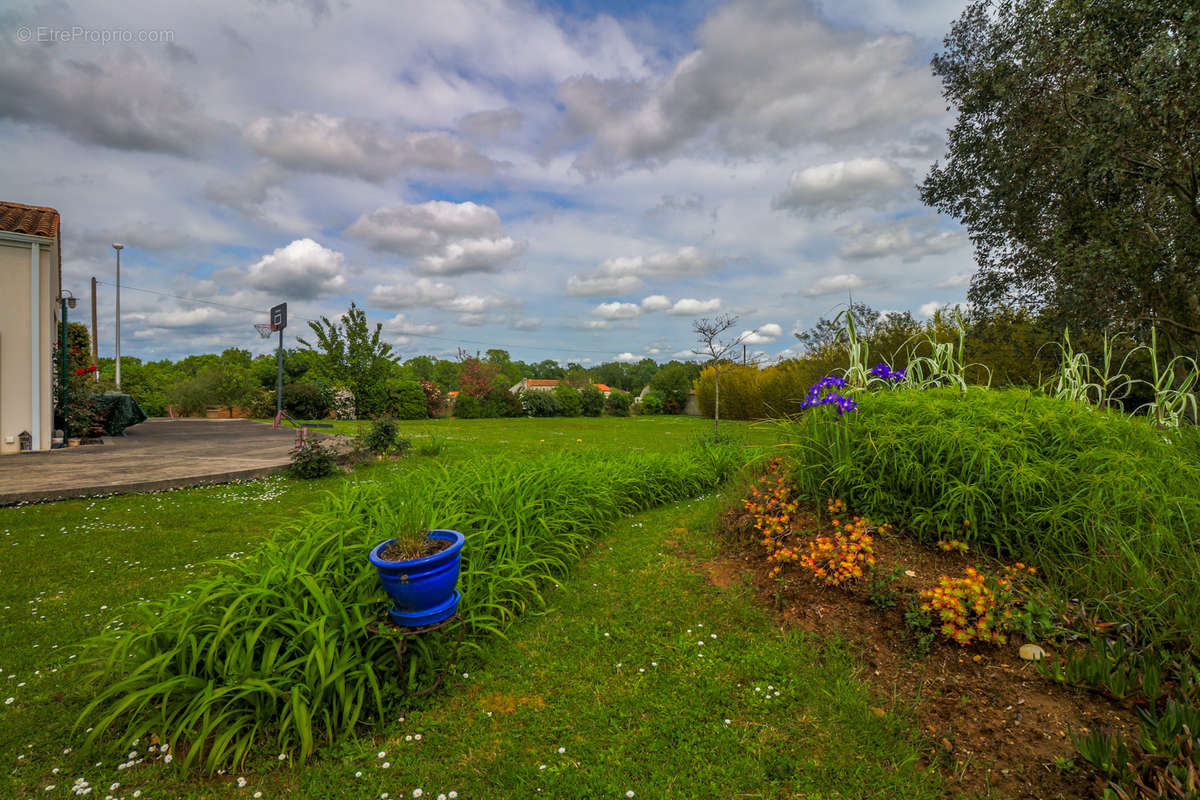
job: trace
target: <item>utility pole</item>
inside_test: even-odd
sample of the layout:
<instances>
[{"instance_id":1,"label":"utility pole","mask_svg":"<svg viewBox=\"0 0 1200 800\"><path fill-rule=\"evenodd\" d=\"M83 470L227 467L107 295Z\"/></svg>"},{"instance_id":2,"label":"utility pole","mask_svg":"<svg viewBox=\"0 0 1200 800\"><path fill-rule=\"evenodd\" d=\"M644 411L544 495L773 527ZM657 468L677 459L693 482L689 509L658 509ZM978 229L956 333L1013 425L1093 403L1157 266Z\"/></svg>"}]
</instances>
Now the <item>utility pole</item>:
<instances>
[{"instance_id":1,"label":"utility pole","mask_svg":"<svg viewBox=\"0 0 1200 800\"><path fill-rule=\"evenodd\" d=\"M124 246L120 243L113 243L112 246L116 253L116 305L115 328L115 379L116 389L119 393L121 387L120 325L120 253Z\"/></svg>"},{"instance_id":2,"label":"utility pole","mask_svg":"<svg viewBox=\"0 0 1200 800\"><path fill-rule=\"evenodd\" d=\"M97 316L97 281L94 275L91 279L91 364L97 366L97 370L93 373L94 381L98 383L100 379L98 364Z\"/></svg>"}]
</instances>

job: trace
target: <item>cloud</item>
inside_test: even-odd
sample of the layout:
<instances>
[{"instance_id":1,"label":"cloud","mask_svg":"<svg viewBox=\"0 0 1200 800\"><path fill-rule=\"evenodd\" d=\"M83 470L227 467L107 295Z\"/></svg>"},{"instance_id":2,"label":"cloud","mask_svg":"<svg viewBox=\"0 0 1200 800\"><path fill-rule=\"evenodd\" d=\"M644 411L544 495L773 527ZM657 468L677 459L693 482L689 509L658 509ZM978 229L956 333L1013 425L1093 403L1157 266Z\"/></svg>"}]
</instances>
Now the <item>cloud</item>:
<instances>
[{"instance_id":1,"label":"cloud","mask_svg":"<svg viewBox=\"0 0 1200 800\"><path fill-rule=\"evenodd\" d=\"M443 247L441 252L429 255L414 263L413 268L419 272L438 275L457 275L472 272L491 272L516 259L526 249L526 243L517 241L506 236L495 239L466 239L450 243Z\"/></svg>"},{"instance_id":2,"label":"cloud","mask_svg":"<svg viewBox=\"0 0 1200 800\"><path fill-rule=\"evenodd\" d=\"M54 55L64 47L16 46L10 41L0 48L0 118L51 127L75 140L123 150L160 152L181 155L193 154L209 143L225 126L204 114L188 92L181 89L165 66L154 64L133 49L112 47L104 60L55 59Z\"/></svg>"},{"instance_id":3,"label":"cloud","mask_svg":"<svg viewBox=\"0 0 1200 800\"><path fill-rule=\"evenodd\" d=\"M751 156L788 149L811 142L840 143L880 139L921 119L941 117L944 113L934 78L918 56L916 38L900 34L870 35L853 29L836 28L819 18L811 3L794 0L737 0L717 8L693 34L698 48L683 56L664 80L652 88L639 81L577 78L559 85L559 98L567 114L567 126L591 135L591 147L576 162L584 170L612 168L634 163L667 161L688 149L709 147L734 156Z\"/></svg>"},{"instance_id":4,"label":"cloud","mask_svg":"<svg viewBox=\"0 0 1200 800\"><path fill-rule=\"evenodd\" d=\"M370 181L382 181L414 169L445 173L492 174L497 164L478 152L472 145L444 131L396 132L377 122L333 116L314 112L293 112L285 116L257 118L244 129L244 138L254 150L282 165L298 171L321 172L353 176Z\"/></svg>"},{"instance_id":5,"label":"cloud","mask_svg":"<svg viewBox=\"0 0 1200 800\"><path fill-rule=\"evenodd\" d=\"M722 304L719 298L715 298L703 301L689 298L677 300L677 302L665 312L670 315L683 316L688 316L707 313L711 313L719 310Z\"/></svg>"},{"instance_id":6,"label":"cloud","mask_svg":"<svg viewBox=\"0 0 1200 800\"><path fill-rule=\"evenodd\" d=\"M342 253L324 247L312 239L306 238L297 240L262 257L247 269L246 280L249 285L257 289L279 293L294 299L312 299L323 295L334 294L346 288L347 282L344 274L344 257Z\"/></svg>"},{"instance_id":7,"label":"cloud","mask_svg":"<svg viewBox=\"0 0 1200 800\"><path fill-rule=\"evenodd\" d=\"M918 309L917 316L924 318L931 317L940 310L949 313L957 310L961 313L967 313L970 309L969 304L963 303L940 303L936 301L931 301L921 305Z\"/></svg>"},{"instance_id":8,"label":"cloud","mask_svg":"<svg viewBox=\"0 0 1200 800\"><path fill-rule=\"evenodd\" d=\"M962 288L970 285L973 275L972 273L957 273L933 284L931 288L938 289L943 289Z\"/></svg>"},{"instance_id":9,"label":"cloud","mask_svg":"<svg viewBox=\"0 0 1200 800\"><path fill-rule=\"evenodd\" d=\"M516 108L507 108L500 110L476 112L466 115L459 120L459 129L466 134L483 138L498 138L506 134L519 131L524 122L524 114Z\"/></svg>"},{"instance_id":10,"label":"cloud","mask_svg":"<svg viewBox=\"0 0 1200 800\"><path fill-rule=\"evenodd\" d=\"M644 311L651 312L669 309L672 305L670 300L665 295L652 295L645 298L641 301L641 307Z\"/></svg>"},{"instance_id":11,"label":"cloud","mask_svg":"<svg viewBox=\"0 0 1200 800\"><path fill-rule=\"evenodd\" d=\"M429 335L438 333L439 329L437 325L429 323L425 324L419 324L411 321L403 314L398 314L383 323L383 329L391 333L406 335Z\"/></svg>"},{"instance_id":12,"label":"cloud","mask_svg":"<svg viewBox=\"0 0 1200 800\"><path fill-rule=\"evenodd\" d=\"M628 276L610 277L595 275L587 276L573 275L568 278L566 291L568 295L588 297L625 294L641 287L645 284L641 279L635 276Z\"/></svg>"},{"instance_id":13,"label":"cloud","mask_svg":"<svg viewBox=\"0 0 1200 800\"><path fill-rule=\"evenodd\" d=\"M595 307L590 313L605 320L629 319L641 315L641 309L638 305L631 303L612 302L608 303L603 303Z\"/></svg>"},{"instance_id":14,"label":"cloud","mask_svg":"<svg viewBox=\"0 0 1200 800\"><path fill-rule=\"evenodd\" d=\"M814 217L824 213L849 210L861 207L883 208L897 198L898 190L910 185L912 179L894 163L880 158L861 158L829 163L795 171L790 176L787 188L772 199L771 208Z\"/></svg>"},{"instance_id":15,"label":"cloud","mask_svg":"<svg viewBox=\"0 0 1200 800\"><path fill-rule=\"evenodd\" d=\"M630 352L624 352L615 356L613 360L618 362L629 363L635 363L641 360L645 357L643 356L636 355Z\"/></svg>"},{"instance_id":16,"label":"cloud","mask_svg":"<svg viewBox=\"0 0 1200 800\"><path fill-rule=\"evenodd\" d=\"M772 343L783 334L783 330L780 325L773 323L768 323L754 330L743 331L739 338L742 343L749 345L756 345Z\"/></svg>"},{"instance_id":17,"label":"cloud","mask_svg":"<svg viewBox=\"0 0 1200 800\"><path fill-rule=\"evenodd\" d=\"M427 278L420 278L416 280L388 285L378 284L372 288L368 296L369 306L387 310L405 308L431 306L439 306L453 299L457 294L457 290L451 285L441 282L435 282Z\"/></svg>"},{"instance_id":18,"label":"cloud","mask_svg":"<svg viewBox=\"0 0 1200 800\"><path fill-rule=\"evenodd\" d=\"M521 331L531 331L539 329L542 323L542 319L535 317L526 317L512 321L510 325L513 329Z\"/></svg>"},{"instance_id":19,"label":"cloud","mask_svg":"<svg viewBox=\"0 0 1200 800\"><path fill-rule=\"evenodd\" d=\"M672 252L665 251L643 256L616 257L605 260L594 273L570 276L567 283L567 293L574 296L595 296L627 293L643 286L646 279L673 279L701 275L719 269L723 264L717 259L693 246L686 246Z\"/></svg>"},{"instance_id":20,"label":"cloud","mask_svg":"<svg viewBox=\"0 0 1200 800\"><path fill-rule=\"evenodd\" d=\"M912 222L906 221L877 225L854 224L841 230L849 238L839 252L840 257L852 260L867 260L892 256L897 256L906 262L916 261L927 255L940 254L964 247L969 243L966 235L960 231L938 231L931 226L936 223L930 220Z\"/></svg>"},{"instance_id":21,"label":"cloud","mask_svg":"<svg viewBox=\"0 0 1200 800\"><path fill-rule=\"evenodd\" d=\"M514 298L504 297L493 295L463 295L444 302L438 306L443 310L463 314L481 314L504 308L516 307L522 305L521 301Z\"/></svg>"},{"instance_id":22,"label":"cloud","mask_svg":"<svg viewBox=\"0 0 1200 800\"><path fill-rule=\"evenodd\" d=\"M362 215L346 229L346 233L362 240L374 250L405 256L421 256L412 263L413 270L434 275L456 275L465 273L494 271L516 259L526 248L526 243L504 235L498 213L490 206L467 202L430 201L425 203L378 209Z\"/></svg>"},{"instance_id":23,"label":"cloud","mask_svg":"<svg viewBox=\"0 0 1200 800\"><path fill-rule=\"evenodd\" d=\"M803 296L814 297L835 294L848 290L862 288L869 284L856 274L851 273L827 276L818 280L815 284L802 291Z\"/></svg>"}]
</instances>

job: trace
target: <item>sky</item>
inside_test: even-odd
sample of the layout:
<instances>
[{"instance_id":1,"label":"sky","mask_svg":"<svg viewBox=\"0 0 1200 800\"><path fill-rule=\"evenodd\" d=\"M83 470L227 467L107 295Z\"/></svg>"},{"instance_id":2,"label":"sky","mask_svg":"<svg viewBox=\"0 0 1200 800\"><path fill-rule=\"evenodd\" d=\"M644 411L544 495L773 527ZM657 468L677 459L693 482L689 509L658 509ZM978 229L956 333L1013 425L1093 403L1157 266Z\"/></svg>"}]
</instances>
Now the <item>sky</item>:
<instances>
[{"instance_id":1,"label":"sky","mask_svg":"<svg viewBox=\"0 0 1200 800\"><path fill-rule=\"evenodd\" d=\"M90 277L99 280L100 354L114 352L116 241L125 244L121 256L121 354L155 360L242 346L258 354L274 347L252 329L276 303L288 302L287 346L323 314L335 320L354 300L402 357L502 348L515 359L580 364L691 357L695 319L732 313L751 350L768 361L796 354L794 333L838 312L848 299L924 317L943 304L962 302L975 265L965 230L920 203L917 185L943 152L952 117L928 64L966 0L680 0L399 0L209 0L199 4L154 0L7 0L0 16L0 200L53 207L61 212L64 287L81 299L72 319L90 320Z\"/></svg>"}]
</instances>

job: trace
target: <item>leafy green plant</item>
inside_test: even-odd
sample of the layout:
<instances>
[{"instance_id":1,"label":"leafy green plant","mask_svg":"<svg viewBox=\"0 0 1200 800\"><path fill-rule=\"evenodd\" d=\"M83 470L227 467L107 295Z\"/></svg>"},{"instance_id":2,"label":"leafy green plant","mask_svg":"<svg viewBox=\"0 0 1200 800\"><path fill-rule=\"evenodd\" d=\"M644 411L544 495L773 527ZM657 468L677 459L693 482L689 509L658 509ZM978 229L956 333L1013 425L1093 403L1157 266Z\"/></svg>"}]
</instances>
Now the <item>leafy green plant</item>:
<instances>
[{"instance_id":1,"label":"leafy green plant","mask_svg":"<svg viewBox=\"0 0 1200 800\"><path fill-rule=\"evenodd\" d=\"M601 391L592 384L588 384L580 390L581 413L585 416L590 417L600 417L603 411L605 399Z\"/></svg>"},{"instance_id":2,"label":"leafy green plant","mask_svg":"<svg viewBox=\"0 0 1200 800\"><path fill-rule=\"evenodd\" d=\"M919 602L912 600L907 606L904 613L904 621L906 629L912 640L917 655L923 656L928 654L936 635L933 629L933 618L929 613L923 610Z\"/></svg>"},{"instance_id":3,"label":"leafy green plant","mask_svg":"<svg viewBox=\"0 0 1200 800\"><path fill-rule=\"evenodd\" d=\"M1048 586L1060 596L1092 598L1104 618L1127 624L1139 635L1195 649L1195 620L1200 617L1200 550L1195 537L1200 528L1200 428L1186 425L1174 431L1169 442L1151 421L1107 411L1098 413L1077 404L1020 390L940 389L912 392L877 392L860 395L860 413L833 421L807 413L776 428L790 446L792 473L800 494L816 503L829 496L843 497L859 512L874 518L903 520L918 538L933 543L950 531L974 546L983 543L1005 560L1037 563Z\"/></svg>"},{"instance_id":4,"label":"leafy green plant","mask_svg":"<svg viewBox=\"0 0 1200 800\"><path fill-rule=\"evenodd\" d=\"M605 401L604 409L609 415L620 417L629 416L631 401L630 394L616 390L613 390Z\"/></svg>"},{"instance_id":5,"label":"leafy green plant","mask_svg":"<svg viewBox=\"0 0 1200 800\"><path fill-rule=\"evenodd\" d=\"M294 448L290 452L291 462L287 470L289 474L295 477L305 479L313 479L326 477L335 473L337 469L336 459L332 450L315 437L308 437L302 431Z\"/></svg>"},{"instance_id":6,"label":"leafy green plant","mask_svg":"<svg viewBox=\"0 0 1200 800\"><path fill-rule=\"evenodd\" d=\"M448 445L448 438L434 434L430 434L427 438L422 440L417 444L416 449L418 454L424 456L435 456L440 455L444 452Z\"/></svg>"},{"instance_id":7,"label":"leafy green plant","mask_svg":"<svg viewBox=\"0 0 1200 800\"><path fill-rule=\"evenodd\" d=\"M1192 424L1200 424L1200 414L1197 407L1197 384L1200 379L1200 369L1194 359L1182 355L1176 356L1160 369L1158 355L1156 330L1152 328L1149 348L1154 394L1154 399L1140 407L1136 411L1145 411L1159 428L1176 428L1190 416Z\"/></svg>"},{"instance_id":8,"label":"leafy green plant","mask_svg":"<svg viewBox=\"0 0 1200 800\"><path fill-rule=\"evenodd\" d=\"M322 506L284 526L259 552L234 562L165 601L141 603L131 609L129 628L109 631L89 643L80 659L97 683L94 699L81 714L77 727L89 726L88 743L118 735L124 742L154 732L170 745L182 765L211 771L242 762L258 742L303 761L321 745L342 741L364 725L382 719L388 702L405 687L394 678L395 653L391 640L363 631L383 610L376 576L365 556L404 505L435 511L439 526L460 530L467 538L459 582L466 651L478 651L486 637L501 634L519 614L545 605L544 590L582 555L592 541L625 515L669 501L709 493L745 461L740 449L712 447L671 456L558 452L528 463L501 457L447 467L438 464L373 481L354 482L327 497ZM435 670L446 638L433 633L409 649L413 675L419 678Z\"/></svg>"},{"instance_id":9,"label":"leafy green plant","mask_svg":"<svg viewBox=\"0 0 1200 800\"><path fill-rule=\"evenodd\" d=\"M373 421L363 440L363 445L371 453L377 455L385 454L392 450L396 441L398 430L395 420L389 417L382 417Z\"/></svg>"},{"instance_id":10,"label":"leafy green plant","mask_svg":"<svg viewBox=\"0 0 1200 800\"><path fill-rule=\"evenodd\" d=\"M867 584L868 598L872 605L879 609L885 611L895 606L900 599L900 595L894 585L903 571L901 567L897 566L885 571L872 570Z\"/></svg>"}]
</instances>

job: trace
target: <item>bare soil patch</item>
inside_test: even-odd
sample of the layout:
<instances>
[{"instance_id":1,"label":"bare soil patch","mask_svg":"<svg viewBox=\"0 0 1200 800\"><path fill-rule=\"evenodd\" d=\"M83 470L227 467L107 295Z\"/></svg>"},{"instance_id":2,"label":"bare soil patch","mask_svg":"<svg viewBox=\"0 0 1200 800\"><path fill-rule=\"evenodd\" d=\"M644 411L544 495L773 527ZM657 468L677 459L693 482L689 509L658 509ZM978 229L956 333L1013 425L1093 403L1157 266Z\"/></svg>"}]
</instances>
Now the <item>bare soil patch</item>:
<instances>
[{"instance_id":1,"label":"bare soil patch","mask_svg":"<svg viewBox=\"0 0 1200 800\"><path fill-rule=\"evenodd\" d=\"M986 566L978 555L941 552L894 533L874 538L877 575L898 567L901 573L892 587L900 597L893 607L882 610L871 602L866 578L848 587L820 586L794 565L785 568L782 581L768 577L770 567L760 546L733 547L724 557L703 566L712 580L732 581L731 565L752 574L762 602L775 608L782 622L819 635L839 635L851 641L860 657L863 675L877 701L876 714L898 707L914 714L928 742L924 762L937 766L947 779L947 795L1033 799L1100 797L1104 784L1076 754L1069 733L1111 728L1135 736L1139 729L1134 709L1092 693L1060 685L1041 676L1032 663L1019 658L1018 649L1026 641L1016 633L1005 646L975 645L963 648L938 636L925 653L903 618L905 605L920 590L933 588L941 575L960 577L967 566ZM753 519L735 509L724 516L721 527L729 542L754 542ZM833 529L810 514L801 518L792 536L828 535ZM1051 647L1040 641L1051 658Z\"/></svg>"}]
</instances>

